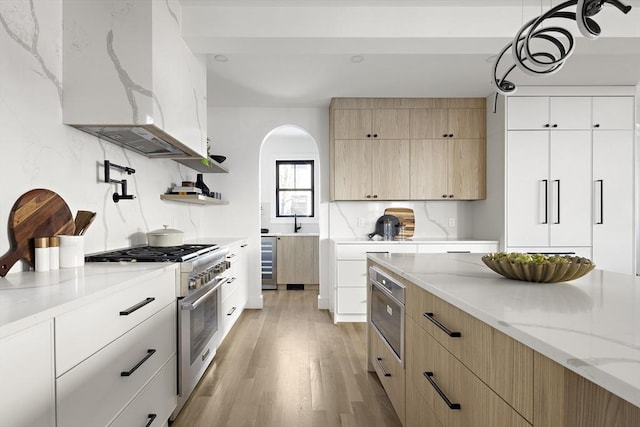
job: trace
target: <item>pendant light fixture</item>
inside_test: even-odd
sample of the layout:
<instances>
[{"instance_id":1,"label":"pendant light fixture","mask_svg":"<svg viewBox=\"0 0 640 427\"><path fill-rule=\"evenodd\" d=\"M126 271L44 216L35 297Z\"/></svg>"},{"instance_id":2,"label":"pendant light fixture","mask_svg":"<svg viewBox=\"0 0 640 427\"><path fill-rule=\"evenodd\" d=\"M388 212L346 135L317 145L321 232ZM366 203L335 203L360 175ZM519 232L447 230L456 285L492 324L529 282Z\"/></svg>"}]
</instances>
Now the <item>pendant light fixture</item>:
<instances>
[{"instance_id":1,"label":"pendant light fixture","mask_svg":"<svg viewBox=\"0 0 640 427\"><path fill-rule=\"evenodd\" d=\"M593 18L607 3L612 5L626 15L632 8L617 0L569 0L549 9L546 13L525 23L516 34L513 40L504 47L496 57L492 69L491 83L499 94L506 95L513 93L517 87L512 81L507 80L508 75L517 67L528 75L550 75L560 70L569 56L573 53L575 45L574 37L567 29L556 26L543 26L543 21L552 18L562 18L576 21L580 34L589 39L594 39L598 37L601 31L600 27ZM503 57L510 50L513 62L502 75L498 77L498 68ZM563 10L576 5L576 12ZM536 49L531 45L534 40Z\"/></svg>"}]
</instances>

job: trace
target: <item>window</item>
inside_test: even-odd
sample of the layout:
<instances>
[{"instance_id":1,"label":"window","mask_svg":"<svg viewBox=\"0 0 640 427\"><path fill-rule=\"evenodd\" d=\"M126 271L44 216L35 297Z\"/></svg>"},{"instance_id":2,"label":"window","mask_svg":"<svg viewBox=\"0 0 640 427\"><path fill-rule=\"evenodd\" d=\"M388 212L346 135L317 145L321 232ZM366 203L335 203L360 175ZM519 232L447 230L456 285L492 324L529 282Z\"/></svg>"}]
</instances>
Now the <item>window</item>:
<instances>
[{"instance_id":1,"label":"window","mask_svg":"<svg viewBox=\"0 0 640 427\"><path fill-rule=\"evenodd\" d=\"M314 216L314 160L278 160L276 163L276 217L290 217L294 215L312 217Z\"/></svg>"}]
</instances>

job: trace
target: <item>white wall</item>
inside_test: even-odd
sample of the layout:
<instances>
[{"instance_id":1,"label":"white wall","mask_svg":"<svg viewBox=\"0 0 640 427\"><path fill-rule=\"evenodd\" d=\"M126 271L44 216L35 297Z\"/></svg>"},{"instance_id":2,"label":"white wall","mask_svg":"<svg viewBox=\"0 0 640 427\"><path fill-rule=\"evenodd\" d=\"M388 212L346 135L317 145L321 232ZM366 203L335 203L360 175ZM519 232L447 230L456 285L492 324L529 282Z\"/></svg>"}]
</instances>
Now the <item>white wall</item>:
<instances>
[{"instance_id":1,"label":"white wall","mask_svg":"<svg viewBox=\"0 0 640 427\"><path fill-rule=\"evenodd\" d=\"M62 0L33 0L33 10L28 0L1 0L0 5L0 207L0 256L10 249L10 239L6 226L12 206L19 196L33 188L46 188L54 191L64 198L73 214L78 210L97 211L98 217L86 234L86 253L144 243L147 231L159 228L164 224L183 230L187 239L202 237L199 221L202 214L211 208L161 201L158 196L172 184L187 179L195 179L195 172L170 160L152 160L93 137L62 124L61 96L62 92ZM129 192L136 195L136 200L113 203L111 195L120 188L103 182L103 169L101 165L105 159L134 168L136 173L125 178L129 180ZM22 264L18 263L9 274L24 270ZM121 179L121 175L116 171L112 178Z\"/></svg>"}]
</instances>

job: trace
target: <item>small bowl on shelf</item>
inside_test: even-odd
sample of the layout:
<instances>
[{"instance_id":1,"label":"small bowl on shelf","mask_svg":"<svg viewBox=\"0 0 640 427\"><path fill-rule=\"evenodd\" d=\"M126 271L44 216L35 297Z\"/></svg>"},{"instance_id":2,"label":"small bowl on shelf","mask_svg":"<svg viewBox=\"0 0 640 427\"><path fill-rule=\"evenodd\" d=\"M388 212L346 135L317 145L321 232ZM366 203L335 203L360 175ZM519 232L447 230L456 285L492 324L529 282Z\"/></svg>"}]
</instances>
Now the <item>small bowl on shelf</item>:
<instances>
[{"instance_id":1,"label":"small bowl on shelf","mask_svg":"<svg viewBox=\"0 0 640 427\"><path fill-rule=\"evenodd\" d=\"M226 160L226 156L218 155L210 155L209 157L218 163L222 163Z\"/></svg>"},{"instance_id":2,"label":"small bowl on shelf","mask_svg":"<svg viewBox=\"0 0 640 427\"><path fill-rule=\"evenodd\" d=\"M590 260L586 258L574 256L548 256L539 254L505 253L500 252L483 256L482 260L490 269L503 276L510 279L530 282L543 283L554 283L571 281L584 276L595 268L595 264Z\"/></svg>"}]
</instances>

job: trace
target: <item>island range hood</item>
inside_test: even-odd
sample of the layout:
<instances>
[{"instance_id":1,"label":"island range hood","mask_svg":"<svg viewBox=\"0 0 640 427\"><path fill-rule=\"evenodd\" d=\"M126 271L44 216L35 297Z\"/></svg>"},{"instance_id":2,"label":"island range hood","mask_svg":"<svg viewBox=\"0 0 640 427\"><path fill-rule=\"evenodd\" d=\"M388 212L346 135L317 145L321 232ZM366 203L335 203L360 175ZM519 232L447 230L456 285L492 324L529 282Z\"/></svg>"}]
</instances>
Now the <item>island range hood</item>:
<instances>
[{"instance_id":1,"label":"island range hood","mask_svg":"<svg viewBox=\"0 0 640 427\"><path fill-rule=\"evenodd\" d=\"M137 0L133 2L122 0L63 0L63 122L97 137L151 158L202 158L207 156L206 62L204 57L193 55L181 35L181 6L178 0L159 1L151 0Z\"/></svg>"}]
</instances>

